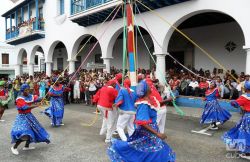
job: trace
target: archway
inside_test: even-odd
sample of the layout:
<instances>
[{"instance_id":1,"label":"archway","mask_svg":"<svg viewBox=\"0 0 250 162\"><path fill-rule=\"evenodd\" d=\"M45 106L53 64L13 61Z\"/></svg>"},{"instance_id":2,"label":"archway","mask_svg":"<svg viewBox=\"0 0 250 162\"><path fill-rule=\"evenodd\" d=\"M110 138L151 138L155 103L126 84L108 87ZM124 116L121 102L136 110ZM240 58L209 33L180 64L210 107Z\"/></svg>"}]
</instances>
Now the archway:
<instances>
[{"instance_id":1,"label":"archway","mask_svg":"<svg viewBox=\"0 0 250 162\"><path fill-rule=\"evenodd\" d=\"M62 71L67 67L68 63L68 54L67 49L64 43L60 41L56 41L50 46L48 54L46 61L49 63L52 63L51 68L53 70L57 70ZM46 70L48 70L47 68Z\"/></svg>"},{"instance_id":2,"label":"archway","mask_svg":"<svg viewBox=\"0 0 250 162\"><path fill-rule=\"evenodd\" d=\"M42 47L39 45L35 45L37 46L33 47L33 49L32 49L29 61L30 61L30 64L34 65L34 71L37 72L44 72L46 68L45 61L44 51Z\"/></svg>"},{"instance_id":3,"label":"archway","mask_svg":"<svg viewBox=\"0 0 250 162\"><path fill-rule=\"evenodd\" d=\"M74 44L72 52L72 57L75 61L75 69L78 69L86 57L87 55L94 46L98 40L93 36L89 35L84 35L80 37L79 37ZM102 53L101 47L99 43L98 43L93 50L87 59L85 63L81 68L84 69L89 69L88 64L103 64ZM78 54L77 56L75 55ZM87 41L87 45L86 43Z\"/></svg>"},{"instance_id":4,"label":"archway","mask_svg":"<svg viewBox=\"0 0 250 162\"><path fill-rule=\"evenodd\" d=\"M23 48L19 50L17 58L17 66L15 72L16 77L18 75L22 75L24 73L28 73L28 69L27 64L28 63L27 56L27 51Z\"/></svg>"},{"instance_id":5,"label":"archway","mask_svg":"<svg viewBox=\"0 0 250 162\"><path fill-rule=\"evenodd\" d=\"M175 26L187 35L194 41L207 51L217 60L229 70L235 69L238 73L245 69L245 51L242 47L244 46L245 42L245 38L242 30L240 26L233 17L221 12L215 11L199 11L187 15L182 18L175 23ZM193 68L198 70L202 68L204 72L207 70L211 71L215 68L217 68L217 72L222 72L221 68L216 64L209 59L205 54L192 44L185 38L177 32L172 29L168 32L164 43L165 49L162 50L169 53L186 66L190 68ZM179 67L174 64L172 59L166 56L166 60L168 68Z\"/></svg>"}]
</instances>

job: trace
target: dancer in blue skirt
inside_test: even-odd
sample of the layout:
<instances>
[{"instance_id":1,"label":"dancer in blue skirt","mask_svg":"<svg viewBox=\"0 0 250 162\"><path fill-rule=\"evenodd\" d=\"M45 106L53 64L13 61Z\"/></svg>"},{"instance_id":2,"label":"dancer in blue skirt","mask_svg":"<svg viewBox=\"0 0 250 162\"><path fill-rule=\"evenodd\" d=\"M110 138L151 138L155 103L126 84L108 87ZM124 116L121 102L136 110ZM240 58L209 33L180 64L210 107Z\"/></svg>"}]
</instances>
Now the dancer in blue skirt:
<instances>
[{"instance_id":1,"label":"dancer in blue skirt","mask_svg":"<svg viewBox=\"0 0 250 162\"><path fill-rule=\"evenodd\" d=\"M43 142L50 143L49 136L49 135L46 131L40 124L35 117L31 112L32 109L38 107L37 105L35 106L31 106L32 103L37 102L39 101L38 96L34 95L31 95L29 89L29 85L24 83L21 87L20 91L22 94L16 98L16 105L18 112L18 116L17 114L16 119L12 128L11 133L12 143L16 143L15 144L11 149L12 153L16 155L20 154L19 153L17 149L17 148L22 142L26 141L25 148L24 146L23 150L27 150L36 149L33 147L29 147L30 143L36 143Z\"/></svg>"},{"instance_id":2,"label":"dancer in blue skirt","mask_svg":"<svg viewBox=\"0 0 250 162\"><path fill-rule=\"evenodd\" d=\"M236 126L231 129L222 136L222 138L224 142L228 147L230 149L241 152L240 153L240 156L243 158L249 159L250 161L250 81L246 81L245 84L245 88L246 94L244 94L241 96L235 101L231 101L231 105L232 105L237 108L241 107L245 112L241 119L240 120L236 125Z\"/></svg>"},{"instance_id":3,"label":"dancer in blue skirt","mask_svg":"<svg viewBox=\"0 0 250 162\"><path fill-rule=\"evenodd\" d=\"M64 125L62 121L63 119L64 113L64 109L63 94L64 88L62 84L60 84L60 80L59 78L57 82L56 80L57 80L55 77L53 81L56 82L53 86L50 87L48 94L49 94L51 98L50 103L50 107L46 109L44 113L51 119L51 125L54 126L60 126Z\"/></svg>"},{"instance_id":4,"label":"dancer in blue skirt","mask_svg":"<svg viewBox=\"0 0 250 162\"><path fill-rule=\"evenodd\" d=\"M150 96L151 90L144 79L137 87L137 94L140 98L136 103L137 109L135 122L137 126L132 136L129 137L127 141L116 140L112 141L112 145L108 149L108 154L112 162L171 162L175 161L175 154L172 150L168 145L168 144L163 141L166 137L165 135L160 133L157 124L156 120L157 116L157 103L154 103L154 101Z\"/></svg>"},{"instance_id":5,"label":"dancer in blue skirt","mask_svg":"<svg viewBox=\"0 0 250 162\"><path fill-rule=\"evenodd\" d=\"M231 115L229 112L220 106L218 101L217 99L219 96L219 92L217 88L216 87L216 83L213 81L211 81L208 89L205 94L206 98L205 96L206 105L205 105L204 109L200 123L205 124L210 124L213 126L209 129L214 130L218 130L218 127L216 123L218 123L222 124L228 120L230 119Z\"/></svg>"}]
</instances>

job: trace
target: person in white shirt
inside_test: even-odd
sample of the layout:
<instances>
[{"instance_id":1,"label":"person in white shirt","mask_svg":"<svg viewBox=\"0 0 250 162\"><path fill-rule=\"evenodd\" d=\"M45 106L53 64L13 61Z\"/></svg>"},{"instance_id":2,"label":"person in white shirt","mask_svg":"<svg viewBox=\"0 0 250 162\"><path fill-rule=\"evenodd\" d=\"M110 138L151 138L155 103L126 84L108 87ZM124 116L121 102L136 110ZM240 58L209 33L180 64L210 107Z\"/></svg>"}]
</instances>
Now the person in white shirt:
<instances>
[{"instance_id":1,"label":"person in white shirt","mask_svg":"<svg viewBox=\"0 0 250 162\"><path fill-rule=\"evenodd\" d=\"M199 88L198 90L199 85L198 80L197 82L195 78L192 78L192 80L189 84L189 89L188 87L189 91L189 95L195 96L199 94L198 93Z\"/></svg>"},{"instance_id":2,"label":"person in white shirt","mask_svg":"<svg viewBox=\"0 0 250 162\"><path fill-rule=\"evenodd\" d=\"M74 82L74 90L73 88L74 99L75 103L80 103L80 82L77 78Z\"/></svg>"}]
</instances>

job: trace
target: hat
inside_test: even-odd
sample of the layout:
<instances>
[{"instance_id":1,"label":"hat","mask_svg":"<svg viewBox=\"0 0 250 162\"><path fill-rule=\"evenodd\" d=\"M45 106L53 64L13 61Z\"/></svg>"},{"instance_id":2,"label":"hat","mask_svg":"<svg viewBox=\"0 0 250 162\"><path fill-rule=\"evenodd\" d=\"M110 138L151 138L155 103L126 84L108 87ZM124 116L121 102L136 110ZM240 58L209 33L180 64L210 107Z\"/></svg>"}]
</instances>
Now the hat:
<instances>
[{"instance_id":1,"label":"hat","mask_svg":"<svg viewBox=\"0 0 250 162\"><path fill-rule=\"evenodd\" d=\"M113 80L109 80L107 84L109 86L116 84L116 81L112 79Z\"/></svg>"},{"instance_id":2,"label":"hat","mask_svg":"<svg viewBox=\"0 0 250 162\"><path fill-rule=\"evenodd\" d=\"M115 79L117 80L121 80L123 75L121 74L123 73L118 73L117 75L116 73Z\"/></svg>"},{"instance_id":3,"label":"hat","mask_svg":"<svg viewBox=\"0 0 250 162\"><path fill-rule=\"evenodd\" d=\"M216 85L216 82L213 80L209 81L207 81L209 84L209 86L212 84Z\"/></svg>"},{"instance_id":4,"label":"hat","mask_svg":"<svg viewBox=\"0 0 250 162\"><path fill-rule=\"evenodd\" d=\"M27 84L22 84L21 88L20 86L20 91L23 92L27 89L29 89L31 87Z\"/></svg>"},{"instance_id":5,"label":"hat","mask_svg":"<svg viewBox=\"0 0 250 162\"><path fill-rule=\"evenodd\" d=\"M144 97L145 96L147 92L149 87L148 86L148 85L145 80L143 80L137 85L136 92L139 98L140 97Z\"/></svg>"},{"instance_id":6,"label":"hat","mask_svg":"<svg viewBox=\"0 0 250 162\"><path fill-rule=\"evenodd\" d=\"M246 90L250 90L250 81L246 81L245 84L245 86L244 86Z\"/></svg>"},{"instance_id":7,"label":"hat","mask_svg":"<svg viewBox=\"0 0 250 162\"><path fill-rule=\"evenodd\" d=\"M151 87L153 84L152 80L150 78L146 78L146 83Z\"/></svg>"},{"instance_id":8,"label":"hat","mask_svg":"<svg viewBox=\"0 0 250 162\"><path fill-rule=\"evenodd\" d=\"M124 87L126 88L130 88L131 84L131 81L129 79L125 79L124 82Z\"/></svg>"}]
</instances>

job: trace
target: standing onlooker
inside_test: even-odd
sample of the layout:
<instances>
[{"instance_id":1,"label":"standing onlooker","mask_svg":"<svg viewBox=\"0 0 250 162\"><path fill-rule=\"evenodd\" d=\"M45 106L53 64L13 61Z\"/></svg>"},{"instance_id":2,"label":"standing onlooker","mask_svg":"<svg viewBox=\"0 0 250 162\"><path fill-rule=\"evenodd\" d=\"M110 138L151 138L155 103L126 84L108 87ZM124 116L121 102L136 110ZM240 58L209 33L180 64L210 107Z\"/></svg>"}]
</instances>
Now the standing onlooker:
<instances>
[{"instance_id":1,"label":"standing onlooker","mask_svg":"<svg viewBox=\"0 0 250 162\"><path fill-rule=\"evenodd\" d=\"M78 78L74 81L74 93L73 91L74 95L74 102L76 103L80 103L80 82Z\"/></svg>"},{"instance_id":2,"label":"standing onlooker","mask_svg":"<svg viewBox=\"0 0 250 162\"><path fill-rule=\"evenodd\" d=\"M89 89L90 101L91 103L89 104L93 105L93 97L95 94L97 89L95 84L94 80L91 79L89 85Z\"/></svg>"},{"instance_id":3,"label":"standing onlooker","mask_svg":"<svg viewBox=\"0 0 250 162\"><path fill-rule=\"evenodd\" d=\"M39 84L38 82L39 86L39 97L40 97L44 98L46 94L46 82L43 78L42 80L40 80Z\"/></svg>"},{"instance_id":4,"label":"standing onlooker","mask_svg":"<svg viewBox=\"0 0 250 162\"><path fill-rule=\"evenodd\" d=\"M85 90L84 79L82 79L82 81L80 83L80 98L81 102L85 102Z\"/></svg>"},{"instance_id":5,"label":"standing onlooker","mask_svg":"<svg viewBox=\"0 0 250 162\"><path fill-rule=\"evenodd\" d=\"M28 80L27 79L27 83L30 87L30 93L33 94L34 92L34 83L33 76L30 76Z\"/></svg>"}]
</instances>

